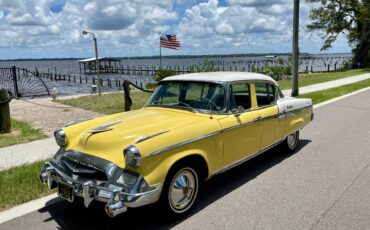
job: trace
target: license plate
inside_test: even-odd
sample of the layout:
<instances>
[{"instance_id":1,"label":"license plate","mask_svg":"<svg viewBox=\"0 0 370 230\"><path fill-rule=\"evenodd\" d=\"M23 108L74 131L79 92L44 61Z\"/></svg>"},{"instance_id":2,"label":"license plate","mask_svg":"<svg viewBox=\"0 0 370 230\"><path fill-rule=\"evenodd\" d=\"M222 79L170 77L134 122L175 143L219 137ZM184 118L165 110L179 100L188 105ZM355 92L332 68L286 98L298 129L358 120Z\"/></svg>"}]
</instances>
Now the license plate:
<instances>
[{"instance_id":1,"label":"license plate","mask_svg":"<svg viewBox=\"0 0 370 230\"><path fill-rule=\"evenodd\" d=\"M63 183L58 183L58 195L62 198L70 202L73 202L74 197L73 195L73 191L72 187Z\"/></svg>"}]
</instances>

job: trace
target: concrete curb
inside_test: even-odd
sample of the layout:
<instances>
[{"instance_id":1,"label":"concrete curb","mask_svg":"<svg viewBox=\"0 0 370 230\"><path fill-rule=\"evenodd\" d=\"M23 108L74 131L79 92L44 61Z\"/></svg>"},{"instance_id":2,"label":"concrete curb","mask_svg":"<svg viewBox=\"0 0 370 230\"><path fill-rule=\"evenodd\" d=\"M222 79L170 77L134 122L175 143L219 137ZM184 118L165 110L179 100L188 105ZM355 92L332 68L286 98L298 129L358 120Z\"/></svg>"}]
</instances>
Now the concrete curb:
<instances>
[{"instance_id":1,"label":"concrete curb","mask_svg":"<svg viewBox=\"0 0 370 230\"><path fill-rule=\"evenodd\" d=\"M38 210L46 206L46 202L47 202L58 197L56 193L50 195L28 202L4 211L0 212L0 224L16 218ZM52 203L47 204L51 206Z\"/></svg>"}]
</instances>

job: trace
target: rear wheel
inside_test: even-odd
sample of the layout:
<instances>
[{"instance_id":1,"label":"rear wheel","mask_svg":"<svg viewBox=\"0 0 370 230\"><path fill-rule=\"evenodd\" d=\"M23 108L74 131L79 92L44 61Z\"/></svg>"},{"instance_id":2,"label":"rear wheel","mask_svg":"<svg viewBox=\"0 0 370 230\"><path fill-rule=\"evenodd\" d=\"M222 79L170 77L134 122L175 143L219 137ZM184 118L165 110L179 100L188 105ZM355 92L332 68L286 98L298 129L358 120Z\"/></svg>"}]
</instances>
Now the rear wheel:
<instances>
[{"instance_id":1,"label":"rear wheel","mask_svg":"<svg viewBox=\"0 0 370 230\"><path fill-rule=\"evenodd\" d=\"M299 141L299 131L296 131L296 132L289 134L283 142L282 145L283 148L288 154L293 153L295 152L297 145Z\"/></svg>"},{"instance_id":2,"label":"rear wheel","mask_svg":"<svg viewBox=\"0 0 370 230\"><path fill-rule=\"evenodd\" d=\"M194 167L182 165L179 165L171 170L168 176L164 185L160 200L162 207L166 211L173 217L178 217L184 215L189 212L192 208L197 198L199 189L199 175L197 171Z\"/></svg>"}]
</instances>

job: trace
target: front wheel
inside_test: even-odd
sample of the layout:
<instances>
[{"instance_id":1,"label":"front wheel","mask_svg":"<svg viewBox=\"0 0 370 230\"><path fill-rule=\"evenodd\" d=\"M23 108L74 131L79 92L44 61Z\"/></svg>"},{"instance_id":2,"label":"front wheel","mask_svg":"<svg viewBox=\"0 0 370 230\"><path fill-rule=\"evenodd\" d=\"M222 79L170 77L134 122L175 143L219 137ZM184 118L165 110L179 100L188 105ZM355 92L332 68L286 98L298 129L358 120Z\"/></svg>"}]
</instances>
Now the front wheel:
<instances>
[{"instance_id":1,"label":"front wheel","mask_svg":"<svg viewBox=\"0 0 370 230\"><path fill-rule=\"evenodd\" d=\"M199 177L197 172L194 168L187 166L181 166L175 168L171 170L166 180L160 200L162 207L167 210L171 216L175 217L185 215L193 206L198 195L199 185Z\"/></svg>"}]
</instances>

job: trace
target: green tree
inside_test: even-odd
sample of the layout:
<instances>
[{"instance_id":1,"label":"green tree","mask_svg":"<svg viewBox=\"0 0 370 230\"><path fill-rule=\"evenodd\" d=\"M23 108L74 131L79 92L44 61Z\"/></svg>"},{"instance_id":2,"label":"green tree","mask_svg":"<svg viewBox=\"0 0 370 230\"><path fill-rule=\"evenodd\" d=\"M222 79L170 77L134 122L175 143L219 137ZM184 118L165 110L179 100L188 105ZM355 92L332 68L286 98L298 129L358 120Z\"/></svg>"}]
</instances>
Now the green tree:
<instances>
[{"instance_id":1,"label":"green tree","mask_svg":"<svg viewBox=\"0 0 370 230\"><path fill-rule=\"evenodd\" d=\"M349 43L353 49L354 56L352 64L352 68L358 67L358 62L362 68L366 65L366 61L370 48L370 0L305 0L314 5L310 13L310 19L313 21L307 26L310 31L318 30L324 32L322 37L326 40L320 50L325 50L331 48L333 42L337 39L338 35L342 33L346 34Z\"/></svg>"}]
</instances>

